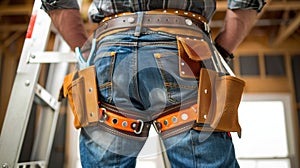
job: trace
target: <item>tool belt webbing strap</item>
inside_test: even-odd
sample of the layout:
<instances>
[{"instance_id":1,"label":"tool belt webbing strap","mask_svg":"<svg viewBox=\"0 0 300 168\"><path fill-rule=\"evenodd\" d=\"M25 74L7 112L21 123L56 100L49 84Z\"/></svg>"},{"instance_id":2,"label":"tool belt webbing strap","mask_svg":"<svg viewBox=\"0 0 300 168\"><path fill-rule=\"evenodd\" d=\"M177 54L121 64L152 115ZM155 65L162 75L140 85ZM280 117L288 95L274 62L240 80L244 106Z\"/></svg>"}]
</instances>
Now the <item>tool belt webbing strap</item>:
<instances>
[{"instance_id":1,"label":"tool belt webbing strap","mask_svg":"<svg viewBox=\"0 0 300 168\"><path fill-rule=\"evenodd\" d=\"M66 76L63 88L63 97L68 97L75 119L74 120L74 127L79 128L89 126L102 124L115 129L129 134L143 137L147 136L150 125L153 124L159 134L164 134L173 135L181 131L193 128L200 131L214 131L237 132L240 137L241 129L238 120L238 115L237 111L244 85L243 81L235 77L227 76L220 76L213 71L201 68L199 83L199 98L198 103L183 109L174 109L170 111L170 109L166 109L151 120L146 121L141 114L127 115L132 112L124 112L116 110L112 108L105 107L105 104L100 102L100 109L98 102L96 81L95 80L95 67L90 67L88 68Z\"/></svg>"},{"instance_id":2,"label":"tool belt webbing strap","mask_svg":"<svg viewBox=\"0 0 300 168\"><path fill-rule=\"evenodd\" d=\"M114 106L107 104L103 102L98 102L96 79L95 78L95 68L96 67L92 66L83 70L77 71L66 76L61 92L61 98L68 97L69 103L71 107L74 117L74 126L78 129L84 127L96 125L105 125L132 135L147 136L150 124L153 124L157 131L161 133L167 130L196 121L197 113L197 104L187 108L180 110L173 107L168 108L156 115L155 119L151 121L146 121L142 114L120 110Z\"/></svg>"},{"instance_id":3,"label":"tool belt webbing strap","mask_svg":"<svg viewBox=\"0 0 300 168\"><path fill-rule=\"evenodd\" d=\"M99 108L99 122L118 130L138 135L148 128L143 128L146 126L148 127L148 125L153 124L154 127L158 133L163 133L164 131L185 125L188 123L193 123L196 121L197 113L197 103L189 108L173 112L167 115L161 116L152 121L144 122L143 120L139 119L134 119L130 118L109 110L103 107Z\"/></svg>"}]
</instances>

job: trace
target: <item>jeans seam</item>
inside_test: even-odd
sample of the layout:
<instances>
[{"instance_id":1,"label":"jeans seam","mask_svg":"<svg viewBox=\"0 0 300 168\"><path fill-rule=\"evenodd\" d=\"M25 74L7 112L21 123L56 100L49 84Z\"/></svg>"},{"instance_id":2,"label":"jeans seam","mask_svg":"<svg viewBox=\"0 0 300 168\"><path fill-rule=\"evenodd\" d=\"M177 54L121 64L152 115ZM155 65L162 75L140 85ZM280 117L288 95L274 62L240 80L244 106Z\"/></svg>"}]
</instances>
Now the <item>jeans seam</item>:
<instances>
[{"instance_id":1,"label":"jeans seam","mask_svg":"<svg viewBox=\"0 0 300 168\"><path fill-rule=\"evenodd\" d=\"M194 163L193 163L195 168L197 168L197 163L196 159L197 159L195 155L195 147L194 140L192 134L192 129L191 131L190 129L189 134L190 137L192 150L194 159L193 158Z\"/></svg>"}]
</instances>

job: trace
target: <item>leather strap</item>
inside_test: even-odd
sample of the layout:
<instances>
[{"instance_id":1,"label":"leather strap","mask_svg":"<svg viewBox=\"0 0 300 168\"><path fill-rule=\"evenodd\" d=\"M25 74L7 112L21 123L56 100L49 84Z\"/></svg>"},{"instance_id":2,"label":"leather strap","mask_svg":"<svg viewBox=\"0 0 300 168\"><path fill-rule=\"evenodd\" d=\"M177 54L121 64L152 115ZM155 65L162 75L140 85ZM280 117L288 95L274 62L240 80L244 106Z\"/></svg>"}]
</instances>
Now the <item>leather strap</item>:
<instances>
[{"instance_id":1,"label":"leather strap","mask_svg":"<svg viewBox=\"0 0 300 168\"><path fill-rule=\"evenodd\" d=\"M155 129L159 133L163 132L169 129L172 129L179 126L184 125L191 122L193 123L196 121L197 115L197 109L198 105L196 104L186 109L181 110L176 112L174 112L168 115L160 117L153 121Z\"/></svg>"},{"instance_id":2,"label":"leather strap","mask_svg":"<svg viewBox=\"0 0 300 168\"><path fill-rule=\"evenodd\" d=\"M144 136L148 135L148 131L151 123L152 125L152 122L155 128L158 133L161 133L170 129L171 129L185 125L188 123L192 123L192 124L196 121L197 115L197 104L194 104L188 108L181 110L173 112L170 112L166 115L160 117L160 116L155 120L147 122L144 122L143 120L126 117L120 114L109 110L103 107L99 109L99 115L100 117L99 122L105 124L105 125L126 133L129 134L137 136Z\"/></svg>"},{"instance_id":3,"label":"leather strap","mask_svg":"<svg viewBox=\"0 0 300 168\"><path fill-rule=\"evenodd\" d=\"M99 108L99 111L100 117L99 121L104 123L109 126L114 128L120 130L137 134L141 134L144 128L144 123L142 120L138 119L133 119L119 115L113 112L109 111L105 108Z\"/></svg>"},{"instance_id":4,"label":"leather strap","mask_svg":"<svg viewBox=\"0 0 300 168\"><path fill-rule=\"evenodd\" d=\"M201 15L196 13L181 10L171 9L158 9L156 10L146 11L147 14L173 14L175 15L189 17L200 21L206 23L208 23L207 19ZM123 13L117 14L112 17L112 16L106 17L101 21L104 22L111 19L115 17L119 17L130 14L134 14L130 12L127 12Z\"/></svg>"},{"instance_id":5,"label":"leather strap","mask_svg":"<svg viewBox=\"0 0 300 168\"><path fill-rule=\"evenodd\" d=\"M163 27L170 28L178 28L186 31L188 30L197 31L201 30L207 33L209 33L210 32L208 24L204 21L201 21L204 19L200 19L195 16L196 17L190 17L194 15L192 14L184 14L177 15L175 12L171 14L167 12L158 12L148 11L143 14L142 28L159 28ZM133 13L122 13L124 14L115 15L115 16L104 19L99 25L99 26L95 32L95 37L100 37L101 35L114 30L127 28L126 30L129 28L135 28L136 26L140 26L137 22L137 14Z\"/></svg>"},{"instance_id":6,"label":"leather strap","mask_svg":"<svg viewBox=\"0 0 300 168\"><path fill-rule=\"evenodd\" d=\"M172 9L168 9L160 10L162 9L159 9L155 10L147 11L147 13L155 13L153 14L157 13L174 14L180 16L182 16L192 18L200 21L206 23L208 23L208 20L206 18L199 14L187 11Z\"/></svg>"}]
</instances>

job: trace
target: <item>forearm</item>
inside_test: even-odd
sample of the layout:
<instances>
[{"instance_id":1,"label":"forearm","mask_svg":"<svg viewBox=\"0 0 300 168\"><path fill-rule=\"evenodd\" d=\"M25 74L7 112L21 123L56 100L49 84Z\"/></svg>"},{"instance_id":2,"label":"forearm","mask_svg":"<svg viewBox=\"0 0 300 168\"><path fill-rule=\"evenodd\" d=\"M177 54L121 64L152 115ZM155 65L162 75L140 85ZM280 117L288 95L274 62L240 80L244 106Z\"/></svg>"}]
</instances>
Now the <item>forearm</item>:
<instances>
[{"instance_id":1,"label":"forearm","mask_svg":"<svg viewBox=\"0 0 300 168\"><path fill-rule=\"evenodd\" d=\"M81 47L87 39L87 34L85 30L82 18L78 9L53 9L55 10L50 10L48 13L51 18L54 25L63 38L67 43L73 51L76 47Z\"/></svg>"},{"instance_id":2,"label":"forearm","mask_svg":"<svg viewBox=\"0 0 300 168\"><path fill-rule=\"evenodd\" d=\"M216 44L217 43L230 53L232 53L240 44L248 34L254 23L256 18L257 12L256 10L248 9L250 10L240 9L234 9L236 10L227 9L227 10L223 27L220 32L217 36L215 40Z\"/></svg>"}]
</instances>

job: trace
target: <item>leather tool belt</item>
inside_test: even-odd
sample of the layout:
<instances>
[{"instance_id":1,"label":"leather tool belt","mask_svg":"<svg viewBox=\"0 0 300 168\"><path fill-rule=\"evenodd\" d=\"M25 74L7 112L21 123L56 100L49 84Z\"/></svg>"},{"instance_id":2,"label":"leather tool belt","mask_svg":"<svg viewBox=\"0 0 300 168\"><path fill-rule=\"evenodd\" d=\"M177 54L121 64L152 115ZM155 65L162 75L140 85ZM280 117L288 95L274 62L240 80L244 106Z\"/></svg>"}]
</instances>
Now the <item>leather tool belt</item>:
<instances>
[{"instance_id":1,"label":"leather tool belt","mask_svg":"<svg viewBox=\"0 0 300 168\"><path fill-rule=\"evenodd\" d=\"M141 114L133 113L118 109L114 106L99 102L98 103L95 66L71 73L65 77L64 84L61 92L63 97L68 97L69 102L74 116L74 124L75 128L79 128L98 125L112 132L117 132L118 136L119 134L135 136L147 137L150 125L153 124L158 133L164 138L168 137L193 128L200 131L215 131L238 132L240 137L241 129L238 120L237 110L240 102L245 82L235 77L229 76L220 76L214 71L203 68L201 70L199 79L198 100L196 104L190 105L186 108L182 109L172 107L167 109L155 116L153 120L145 122ZM138 119L140 115L142 119Z\"/></svg>"},{"instance_id":2,"label":"leather tool belt","mask_svg":"<svg viewBox=\"0 0 300 168\"><path fill-rule=\"evenodd\" d=\"M238 109L241 99L245 83L244 81L236 77L222 74L218 73L215 71L203 68L201 68L199 81L198 96L198 114L194 130L212 131L237 132L239 137L241 137L241 128L238 121Z\"/></svg>"},{"instance_id":3,"label":"leather tool belt","mask_svg":"<svg viewBox=\"0 0 300 168\"><path fill-rule=\"evenodd\" d=\"M180 30L185 30L182 32L174 32L174 34L186 34L187 31L190 30L194 32L199 32L200 29L207 34L210 34L210 29L205 18L201 15L183 11L179 10L173 10L167 9L169 10L155 10L151 11L143 12L142 25L138 21L138 15L135 13L124 13L109 17L104 18L99 24L99 26L95 32L95 37L100 38L107 33L112 32L116 30L120 30L124 29L127 30L131 28L135 28L139 26L143 28L152 29L156 30L156 28L160 30L165 31L172 33L168 29L173 28ZM164 28L169 28L167 29L162 29Z\"/></svg>"},{"instance_id":4,"label":"leather tool belt","mask_svg":"<svg viewBox=\"0 0 300 168\"><path fill-rule=\"evenodd\" d=\"M76 129L89 126L101 126L102 128L119 135L130 136L147 137L149 132L150 125L153 124L158 133L162 133L170 129L174 129L181 126L189 124L191 129L197 116L197 104L183 110L179 110L179 106L171 107L155 115L155 120L145 122L142 114L127 111L105 103L98 102L95 68L93 65L89 67L69 74L65 77L63 86L61 92L60 98L68 97L68 100L74 116L74 125Z\"/></svg>"},{"instance_id":5,"label":"leather tool belt","mask_svg":"<svg viewBox=\"0 0 300 168\"><path fill-rule=\"evenodd\" d=\"M245 82L233 76L228 76L211 69L202 66L201 62L212 59L215 55L212 52L211 44L202 39L196 39L182 38L177 36L177 40L179 52L179 67L180 71L187 71L182 65L188 65L187 69L191 69L191 73L184 73L183 77L190 77L199 79L198 98L197 102L190 104L184 108L176 108L172 107L163 111L149 120L139 114L120 109L102 102L98 102L98 94L96 80L95 67L93 66L72 73L66 76L62 91L62 97L68 97L69 103L72 109L74 116L74 127L79 128L96 125L118 135L147 137L151 123L153 124L158 133L164 138L166 138L192 128L201 131L214 131L237 132L240 137L241 129L238 120L238 109ZM143 26L148 28L175 27L185 31L187 29L199 32L200 29L207 32L210 30L206 28L206 22L189 13L172 14L169 11L162 15L161 12L152 11L143 15ZM96 31L97 37L101 34L118 29L134 27L138 26L137 23L137 15L132 14L124 15L106 19L100 25Z\"/></svg>"},{"instance_id":6,"label":"leather tool belt","mask_svg":"<svg viewBox=\"0 0 300 168\"><path fill-rule=\"evenodd\" d=\"M182 109L179 108L183 104L175 105L155 114L152 116L148 116L145 114L131 112L124 109L116 108L115 106L105 103L101 103L101 107L99 109L99 120L98 125L112 133L116 133L119 135L128 136L147 137L149 132L150 125L153 125L157 132L164 138L192 128L197 117L197 110L196 105L189 105L194 102L189 101L185 106L189 106L189 107ZM150 119L154 117L156 119ZM181 129L185 127L185 129Z\"/></svg>"},{"instance_id":7,"label":"leather tool belt","mask_svg":"<svg viewBox=\"0 0 300 168\"><path fill-rule=\"evenodd\" d=\"M74 117L74 125L76 129L83 127L93 125L98 122L99 118L98 109L98 93L96 81L96 74L94 65L80 71L76 71L65 76L63 85L60 92L60 96L59 101L63 98L68 97L68 101L73 113Z\"/></svg>"}]
</instances>

